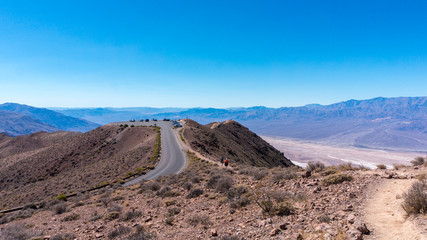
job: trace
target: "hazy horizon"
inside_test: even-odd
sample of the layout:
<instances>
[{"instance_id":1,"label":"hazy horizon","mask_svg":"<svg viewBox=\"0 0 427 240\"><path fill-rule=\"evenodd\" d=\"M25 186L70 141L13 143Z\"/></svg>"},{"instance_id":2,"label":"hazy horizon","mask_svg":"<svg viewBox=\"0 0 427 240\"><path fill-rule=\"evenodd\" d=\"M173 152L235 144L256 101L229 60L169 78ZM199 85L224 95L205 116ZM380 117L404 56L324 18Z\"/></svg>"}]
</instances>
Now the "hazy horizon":
<instances>
[{"instance_id":1,"label":"hazy horizon","mask_svg":"<svg viewBox=\"0 0 427 240\"><path fill-rule=\"evenodd\" d=\"M327 104L313 103L308 103L303 105L291 106L285 106L273 107L260 105L244 107L240 106L219 107L213 106L203 107L197 106L195 107L175 106L157 107L141 105L142 106L117 106L119 107L103 106L86 107L76 106L72 107L52 106L38 106L26 103L12 102L4 102L0 104L13 103L22 105L26 105L34 107L51 109L55 110L66 109L95 109L99 108L108 109L123 109L142 108L165 109L204 109L208 108L219 109L230 109L249 108L262 107L275 109L280 108L284 108L303 107L309 105L315 105L326 106L342 102L353 101L351 100L361 101L365 101L374 99L379 98L414 98L427 97L427 96L408 96L390 97L386 97L380 96L376 97L367 99L348 99L343 101L335 102Z\"/></svg>"}]
</instances>

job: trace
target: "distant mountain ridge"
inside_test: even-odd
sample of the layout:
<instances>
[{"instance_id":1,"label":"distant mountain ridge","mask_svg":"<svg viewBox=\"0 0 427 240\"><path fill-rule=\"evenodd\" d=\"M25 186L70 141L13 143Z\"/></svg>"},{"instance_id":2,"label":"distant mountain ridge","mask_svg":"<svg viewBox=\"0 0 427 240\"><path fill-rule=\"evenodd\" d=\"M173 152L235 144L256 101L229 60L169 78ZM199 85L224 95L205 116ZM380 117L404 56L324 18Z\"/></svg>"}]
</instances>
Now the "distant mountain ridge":
<instances>
[{"instance_id":1,"label":"distant mountain ridge","mask_svg":"<svg viewBox=\"0 0 427 240\"><path fill-rule=\"evenodd\" d=\"M100 126L100 125L89 121L68 116L62 114L54 111L43 108L38 108L20 104L12 103L0 104L0 131L13 136L24 135L41 131L49 132L62 131L71 131L86 132Z\"/></svg>"},{"instance_id":2,"label":"distant mountain ridge","mask_svg":"<svg viewBox=\"0 0 427 240\"><path fill-rule=\"evenodd\" d=\"M158 109L150 114L146 111L140 111L136 108L131 112L114 109L114 118L108 119L108 114L104 115L103 122L122 120L149 118L162 118L179 119L190 118L202 124L218 121L220 122L232 119L242 123L257 134L290 138L350 146L358 146L378 148L427 151L427 97L405 97L387 98L379 97L366 100L351 100L328 105L311 104L300 107L292 107L270 108L261 106L246 108L231 108L227 109L205 108L176 109L172 112L167 112L167 109ZM66 114L76 111L70 116L74 116L80 111L85 111L86 119L91 119L92 113L90 109L77 110L70 109L59 112ZM110 109L97 109L97 111L106 111Z\"/></svg>"},{"instance_id":3,"label":"distant mountain ridge","mask_svg":"<svg viewBox=\"0 0 427 240\"><path fill-rule=\"evenodd\" d=\"M54 127L36 120L24 114L0 110L0 133L4 133L11 136L23 135L30 134L36 132L42 131L47 132L51 132L60 131L61 129Z\"/></svg>"}]
</instances>

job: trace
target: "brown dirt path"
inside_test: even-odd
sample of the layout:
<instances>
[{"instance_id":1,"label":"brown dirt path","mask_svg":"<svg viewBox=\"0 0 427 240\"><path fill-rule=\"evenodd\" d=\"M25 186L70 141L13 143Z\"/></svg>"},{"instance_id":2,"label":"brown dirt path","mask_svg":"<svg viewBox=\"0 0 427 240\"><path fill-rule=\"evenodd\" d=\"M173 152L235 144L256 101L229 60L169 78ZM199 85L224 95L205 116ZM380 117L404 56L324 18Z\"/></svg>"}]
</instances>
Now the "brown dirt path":
<instances>
[{"instance_id":1,"label":"brown dirt path","mask_svg":"<svg viewBox=\"0 0 427 240\"><path fill-rule=\"evenodd\" d=\"M368 227L373 233L365 239L404 240L427 240L427 236L422 234L422 232L415 226L414 222L407 218L406 214L401 206L403 199L395 196L400 196L409 189L412 183L417 180L409 179L387 179L375 186L372 191L366 202L365 209L365 221Z\"/></svg>"}]
</instances>

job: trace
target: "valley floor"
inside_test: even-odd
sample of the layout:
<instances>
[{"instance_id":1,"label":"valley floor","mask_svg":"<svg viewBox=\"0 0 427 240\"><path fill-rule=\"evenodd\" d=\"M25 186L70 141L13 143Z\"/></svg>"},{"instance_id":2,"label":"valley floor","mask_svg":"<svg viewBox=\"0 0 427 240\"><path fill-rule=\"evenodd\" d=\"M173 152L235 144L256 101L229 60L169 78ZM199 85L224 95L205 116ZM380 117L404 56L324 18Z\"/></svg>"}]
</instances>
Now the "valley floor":
<instances>
[{"instance_id":1,"label":"valley floor","mask_svg":"<svg viewBox=\"0 0 427 240\"><path fill-rule=\"evenodd\" d=\"M323 143L317 143L290 139L277 137L262 136L262 138L268 142L277 149L285 153L288 158L292 160L296 164L305 167L308 162L320 161L328 165L337 165L345 163L350 163L354 165L359 165L373 169L375 169L377 164L385 164L388 168L392 168L394 164L399 164L410 165L410 161L416 157L426 155L425 153L397 151L391 151L352 147L340 147Z\"/></svg>"}]
</instances>

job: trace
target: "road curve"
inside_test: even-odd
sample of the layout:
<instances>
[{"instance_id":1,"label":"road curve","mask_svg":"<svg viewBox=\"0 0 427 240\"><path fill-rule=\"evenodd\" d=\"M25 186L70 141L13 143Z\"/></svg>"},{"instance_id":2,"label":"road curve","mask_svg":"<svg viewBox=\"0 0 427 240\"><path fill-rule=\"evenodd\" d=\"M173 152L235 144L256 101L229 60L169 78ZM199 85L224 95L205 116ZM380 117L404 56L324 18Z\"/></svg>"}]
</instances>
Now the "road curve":
<instances>
[{"instance_id":1,"label":"road curve","mask_svg":"<svg viewBox=\"0 0 427 240\"><path fill-rule=\"evenodd\" d=\"M178 142L179 140L173 129L171 121L151 121L149 122L117 122L111 124L118 125L125 124L129 125L140 126L154 126L154 123L161 128L161 157L159 162L154 169L145 174L140 176L125 183L124 186L127 186L135 184L143 180L151 180L161 176L178 173L183 170L186 166L187 162L187 158L185 153L182 147Z\"/></svg>"}]
</instances>

